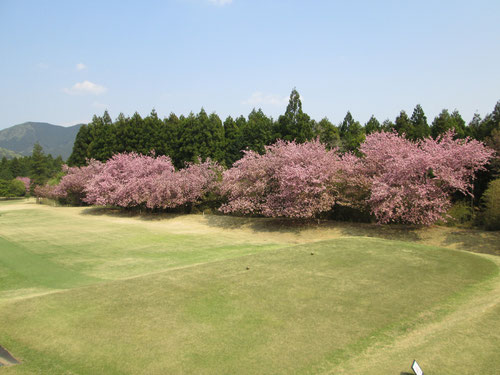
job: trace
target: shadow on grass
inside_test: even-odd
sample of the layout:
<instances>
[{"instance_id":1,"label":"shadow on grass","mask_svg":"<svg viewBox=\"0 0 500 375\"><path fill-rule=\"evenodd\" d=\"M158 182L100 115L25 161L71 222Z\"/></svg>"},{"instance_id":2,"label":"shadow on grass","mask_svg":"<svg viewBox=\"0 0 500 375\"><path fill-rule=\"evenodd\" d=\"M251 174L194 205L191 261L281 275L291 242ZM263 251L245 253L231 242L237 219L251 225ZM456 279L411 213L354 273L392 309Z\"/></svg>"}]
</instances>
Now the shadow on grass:
<instances>
[{"instance_id":1,"label":"shadow on grass","mask_svg":"<svg viewBox=\"0 0 500 375\"><path fill-rule=\"evenodd\" d=\"M391 224L382 225L376 224L359 223L337 222L334 225L340 230L343 235L350 236L361 236L378 238L410 242L418 242L422 241L421 231L425 228L418 226Z\"/></svg>"},{"instance_id":2,"label":"shadow on grass","mask_svg":"<svg viewBox=\"0 0 500 375\"><path fill-rule=\"evenodd\" d=\"M500 256L500 231L488 232L479 230L467 229L462 230L450 230L447 234L442 242L444 246L453 246L458 249L481 253L491 254Z\"/></svg>"},{"instance_id":3,"label":"shadow on grass","mask_svg":"<svg viewBox=\"0 0 500 375\"><path fill-rule=\"evenodd\" d=\"M318 227L315 220L297 220L286 218L275 218L253 217L242 217L219 214L205 215L205 219L208 226L226 229L237 229L246 228L258 233L259 232L270 232L291 233L298 234L300 231L314 227Z\"/></svg>"},{"instance_id":4,"label":"shadow on grass","mask_svg":"<svg viewBox=\"0 0 500 375\"><path fill-rule=\"evenodd\" d=\"M126 209L111 207L100 207L96 206L84 208L81 212L82 215L103 216L122 218L135 218L147 221L158 221L174 219L180 217L189 215L204 216L205 222L208 226L224 229L238 229L245 228L253 230L256 232L283 232L298 233L302 230L310 228L317 227L317 220L297 220L285 218L241 217L215 213L204 215L200 213L164 212L166 211L154 212L145 210L131 209Z\"/></svg>"},{"instance_id":5,"label":"shadow on grass","mask_svg":"<svg viewBox=\"0 0 500 375\"><path fill-rule=\"evenodd\" d=\"M451 248L473 252L500 255L500 231L488 232L477 229L454 228L442 226L425 227L425 226L393 224L382 225L371 223L359 223L327 220L303 219L252 217L236 216L213 213L204 216L204 221L207 226L225 229L248 229L256 233L280 233L299 234L303 231L323 229L327 231L337 232L339 236L362 237L369 237L418 243ZM121 218L135 218L146 221L156 221L169 220L184 216L189 214L178 212L168 212L162 211L158 212L134 209L127 210L110 207L89 207L82 210L82 215L107 216Z\"/></svg>"},{"instance_id":6,"label":"shadow on grass","mask_svg":"<svg viewBox=\"0 0 500 375\"><path fill-rule=\"evenodd\" d=\"M482 253L494 255L500 255L500 231L490 232L477 229L453 228L442 226L431 226L433 227L399 225L395 224L381 225L374 224L336 223L342 234L353 236L364 236L426 244L478 253Z\"/></svg>"},{"instance_id":7,"label":"shadow on grass","mask_svg":"<svg viewBox=\"0 0 500 375\"><path fill-rule=\"evenodd\" d=\"M358 223L327 220L298 220L279 218L265 218L239 217L223 215L206 215L206 223L210 226L226 229L232 229L247 228L257 233L262 232L275 232L297 234L304 230L313 229L325 229L325 231L336 231L340 236L359 237L369 237L417 243L458 249L466 251L496 255L500 255L500 232L489 232L476 229L453 228L441 226L425 227L427 226L392 224L382 225L371 223Z\"/></svg>"},{"instance_id":8,"label":"shadow on grass","mask_svg":"<svg viewBox=\"0 0 500 375\"><path fill-rule=\"evenodd\" d=\"M85 215L100 216L105 216L121 218L137 218L141 220L148 221L157 221L173 219L182 216L187 215L182 213L154 212L149 211L133 210L125 210L120 208L104 207L89 207L82 210L81 214Z\"/></svg>"},{"instance_id":9,"label":"shadow on grass","mask_svg":"<svg viewBox=\"0 0 500 375\"><path fill-rule=\"evenodd\" d=\"M249 217L241 217L225 215L207 215L206 221L209 226L227 229L235 229L246 228L252 230L257 233L262 232L271 232L290 233L297 234L304 230L315 230L322 229L336 231L342 236L363 237L370 237L413 242L417 242L423 240L419 232L423 229L418 226L390 225L383 225L364 223L358 223L329 220L303 219L277 218Z\"/></svg>"},{"instance_id":10,"label":"shadow on grass","mask_svg":"<svg viewBox=\"0 0 500 375\"><path fill-rule=\"evenodd\" d=\"M0 365L8 365L19 364L20 362L15 358L5 349L1 346L0 347Z\"/></svg>"}]
</instances>

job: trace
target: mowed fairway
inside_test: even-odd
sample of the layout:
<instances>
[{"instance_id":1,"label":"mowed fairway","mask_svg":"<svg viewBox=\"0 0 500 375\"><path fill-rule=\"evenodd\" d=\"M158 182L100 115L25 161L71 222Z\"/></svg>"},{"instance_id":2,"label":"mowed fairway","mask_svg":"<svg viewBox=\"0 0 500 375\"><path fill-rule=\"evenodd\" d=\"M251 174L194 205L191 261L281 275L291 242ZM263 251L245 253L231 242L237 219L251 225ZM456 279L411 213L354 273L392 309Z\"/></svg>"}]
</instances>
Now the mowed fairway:
<instances>
[{"instance_id":1,"label":"mowed fairway","mask_svg":"<svg viewBox=\"0 0 500 375\"><path fill-rule=\"evenodd\" d=\"M409 373L412 360L417 359L426 374L500 374L500 262L498 256L474 253L424 244L426 235L417 235L413 241L366 237L356 224L300 225L285 221L194 215L156 215L130 217L119 212L92 208L72 208L37 205L32 201L0 202L0 344L23 363L0 368L0 374L386 374ZM470 242L471 234L454 230L452 247ZM493 234L477 246L485 253L485 243L491 243L491 253L495 253L497 242ZM363 226L372 237L377 226Z\"/></svg>"}]
</instances>

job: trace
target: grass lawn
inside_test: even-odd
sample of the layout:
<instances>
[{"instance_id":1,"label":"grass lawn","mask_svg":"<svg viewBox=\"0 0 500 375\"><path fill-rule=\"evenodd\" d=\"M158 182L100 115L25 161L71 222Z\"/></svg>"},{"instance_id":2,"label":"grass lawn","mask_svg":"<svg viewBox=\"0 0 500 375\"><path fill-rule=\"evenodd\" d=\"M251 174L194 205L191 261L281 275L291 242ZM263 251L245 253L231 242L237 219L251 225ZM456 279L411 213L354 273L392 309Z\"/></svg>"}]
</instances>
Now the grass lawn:
<instances>
[{"instance_id":1,"label":"grass lawn","mask_svg":"<svg viewBox=\"0 0 500 375\"><path fill-rule=\"evenodd\" d=\"M407 373L413 359L417 359L426 374L499 374L500 365L500 259L497 255L500 234L440 227L422 229L340 223L300 224L284 220L235 218L224 216L180 215L130 216L117 211L92 208L51 207L28 201L0 202L0 344L23 363L0 368L0 374L385 374Z\"/></svg>"}]
</instances>

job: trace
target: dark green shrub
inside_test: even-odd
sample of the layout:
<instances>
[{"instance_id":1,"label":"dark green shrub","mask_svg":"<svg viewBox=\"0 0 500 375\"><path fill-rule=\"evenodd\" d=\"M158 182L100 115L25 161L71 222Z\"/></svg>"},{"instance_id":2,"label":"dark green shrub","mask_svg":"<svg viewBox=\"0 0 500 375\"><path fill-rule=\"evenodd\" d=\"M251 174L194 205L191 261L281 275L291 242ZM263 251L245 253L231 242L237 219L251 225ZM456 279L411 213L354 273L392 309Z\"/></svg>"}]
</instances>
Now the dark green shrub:
<instances>
[{"instance_id":1,"label":"dark green shrub","mask_svg":"<svg viewBox=\"0 0 500 375\"><path fill-rule=\"evenodd\" d=\"M25 195L26 194L26 190L25 186L23 182L15 179L11 180L0 180L0 197L20 197Z\"/></svg>"},{"instance_id":2,"label":"dark green shrub","mask_svg":"<svg viewBox=\"0 0 500 375\"><path fill-rule=\"evenodd\" d=\"M472 221L473 215L473 211L470 202L462 201L456 201L447 213L446 221L446 225L452 226L469 223Z\"/></svg>"},{"instance_id":3,"label":"dark green shrub","mask_svg":"<svg viewBox=\"0 0 500 375\"><path fill-rule=\"evenodd\" d=\"M499 178L489 183L488 187L483 196L484 210L482 216L482 220L486 229L491 230L500 230L500 178Z\"/></svg>"},{"instance_id":4,"label":"dark green shrub","mask_svg":"<svg viewBox=\"0 0 500 375\"><path fill-rule=\"evenodd\" d=\"M14 179L10 181L9 186L11 196L16 197L24 196L26 193L26 188L23 182L19 180L15 179Z\"/></svg>"}]
</instances>

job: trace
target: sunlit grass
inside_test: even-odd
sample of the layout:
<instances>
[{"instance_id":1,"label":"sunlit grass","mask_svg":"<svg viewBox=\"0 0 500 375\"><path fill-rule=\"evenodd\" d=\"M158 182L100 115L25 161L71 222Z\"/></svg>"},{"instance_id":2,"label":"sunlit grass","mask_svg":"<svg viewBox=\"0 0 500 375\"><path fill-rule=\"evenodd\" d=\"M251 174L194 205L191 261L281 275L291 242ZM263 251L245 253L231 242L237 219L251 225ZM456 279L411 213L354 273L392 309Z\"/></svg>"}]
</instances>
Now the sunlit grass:
<instances>
[{"instance_id":1,"label":"sunlit grass","mask_svg":"<svg viewBox=\"0 0 500 375\"><path fill-rule=\"evenodd\" d=\"M423 363L426 374L480 373L496 375L495 358L499 353L499 313L500 284L497 258L425 245L424 241L438 241L424 230L407 231L405 241L388 239L405 237L403 229L335 223L306 224L276 220L193 215L128 216L119 212L82 208L49 207L25 203L4 205L0 204L0 343L24 363L0 369L7 374L84 374L251 373L307 373L382 374L406 372L415 356ZM464 242L455 241L448 246L460 248ZM465 364L460 350L470 353Z\"/></svg>"}]
</instances>

